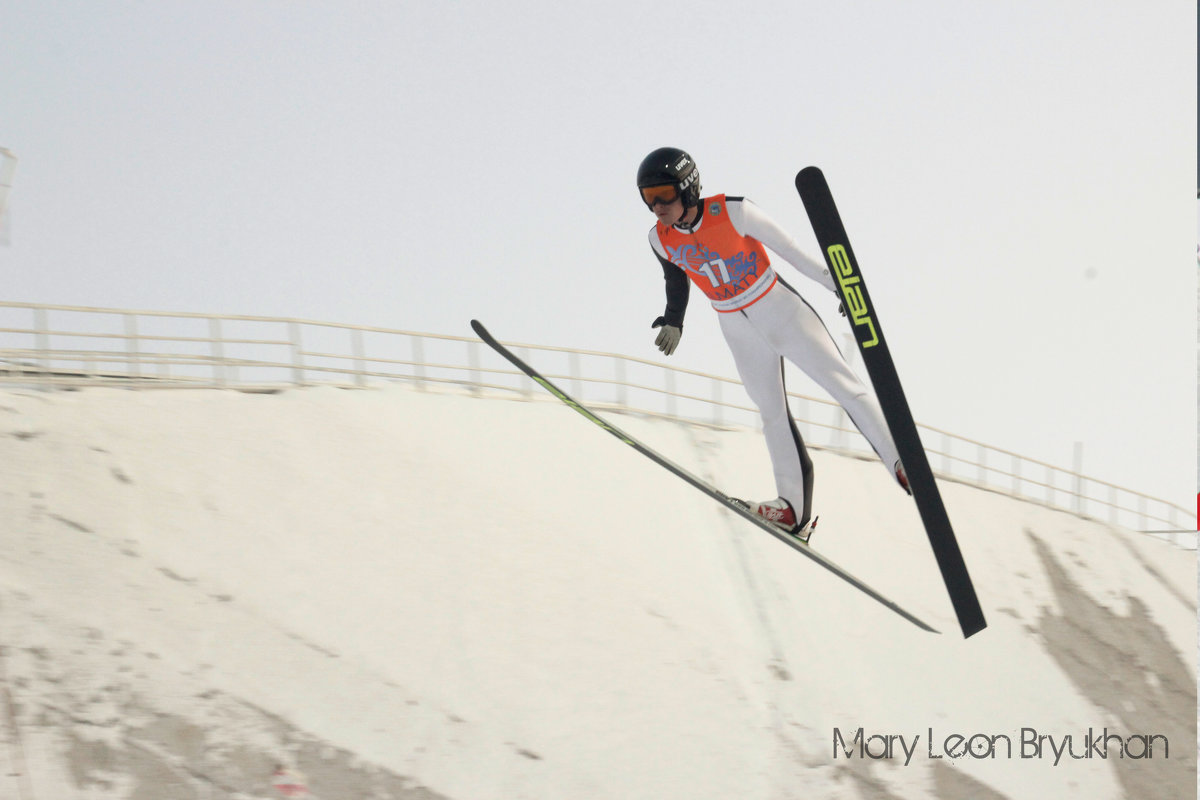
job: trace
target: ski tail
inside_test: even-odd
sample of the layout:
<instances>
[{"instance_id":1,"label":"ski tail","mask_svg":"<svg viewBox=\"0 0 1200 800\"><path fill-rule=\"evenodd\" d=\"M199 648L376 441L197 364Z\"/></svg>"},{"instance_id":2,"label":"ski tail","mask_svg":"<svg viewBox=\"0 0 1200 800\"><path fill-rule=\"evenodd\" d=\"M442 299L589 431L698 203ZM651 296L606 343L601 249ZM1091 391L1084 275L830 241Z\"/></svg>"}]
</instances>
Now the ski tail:
<instances>
[{"instance_id":1,"label":"ski tail","mask_svg":"<svg viewBox=\"0 0 1200 800\"><path fill-rule=\"evenodd\" d=\"M871 299L825 177L817 167L808 167L797 174L795 182L827 264L833 276L869 375L904 466L911 490L964 636L968 637L984 629L987 624L897 374L876 309Z\"/></svg>"},{"instance_id":2,"label":"ski tail","mask_svg":"<svg viewBox=\"0 0 1200 800\"><path fill-rule=\"evenodd\" d=\"M575 400L495 339L478 320L472 320L471 325L476 334L489 346L557 398L584 417L640 453L742 517L748 520L897 614L923 630L938 633L934 628L898 605L823 555L813 550L801 541L751 511L747 505L732 498L612 424Z\"/></svg>"}]
</instances>

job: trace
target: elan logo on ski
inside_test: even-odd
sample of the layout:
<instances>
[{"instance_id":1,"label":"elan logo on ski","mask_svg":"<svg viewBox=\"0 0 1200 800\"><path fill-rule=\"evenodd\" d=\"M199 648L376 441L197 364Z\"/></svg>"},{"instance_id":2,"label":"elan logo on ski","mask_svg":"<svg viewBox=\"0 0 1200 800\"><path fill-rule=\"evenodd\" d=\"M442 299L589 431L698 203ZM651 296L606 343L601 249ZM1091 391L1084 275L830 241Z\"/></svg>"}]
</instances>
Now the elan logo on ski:
<instances>
[{"instance_id":1,"label":"elan logo on ski","mask_svg":"<svg viewBox=\"0 0 1200 800\"><path fill-rule=\"evenodd\" d=\"M871 335L869 339L858 338L861 348L875 347L879 340L861 284L861 279L857 274L846 250L841 244L834 244L827 248L826 252L841 290L845 308L855 326L866 325Z\"/></svg>"}]
</instances>

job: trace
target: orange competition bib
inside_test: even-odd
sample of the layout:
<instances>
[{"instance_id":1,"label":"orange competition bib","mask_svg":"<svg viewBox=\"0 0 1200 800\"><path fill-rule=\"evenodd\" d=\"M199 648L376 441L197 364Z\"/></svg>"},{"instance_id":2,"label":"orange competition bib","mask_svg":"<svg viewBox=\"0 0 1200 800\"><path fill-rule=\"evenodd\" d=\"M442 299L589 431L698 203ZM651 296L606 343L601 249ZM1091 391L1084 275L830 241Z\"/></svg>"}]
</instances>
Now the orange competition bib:
<instances>
[{"instance_id":1,"label":"orange competition bib","mask_svg":"<svg viewBox=\"0 0 1200 800\"><path fill-rule=\"evenodd\" d=\"M777 280L763 245L753 238L739 234L729 219L724 194L700 200L701 220L694 230L688 232L656 224L657 234L669 260L684 270L688 276L707 296L715 309L721 312L737 311L754 303L768 292Z\"/></svg>"}]
</instances>

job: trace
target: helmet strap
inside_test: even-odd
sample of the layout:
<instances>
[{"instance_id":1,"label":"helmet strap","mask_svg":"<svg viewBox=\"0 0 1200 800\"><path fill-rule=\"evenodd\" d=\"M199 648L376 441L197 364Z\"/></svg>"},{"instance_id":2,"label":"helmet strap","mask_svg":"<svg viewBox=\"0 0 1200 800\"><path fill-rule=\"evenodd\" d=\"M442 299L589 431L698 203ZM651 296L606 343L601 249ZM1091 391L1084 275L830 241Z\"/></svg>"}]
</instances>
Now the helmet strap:
<instances>
[{"instance_id":1,"label":"helmet strap","mask_svg":"<svg viewBox=\"0 0 1200 800\"><path fill-rule=\"evenodd\" d=\"M685 206L683 213L679 220L675 226L685 230L690 230L694 228L700 219L699 204L691 206ZM694 211L696 216L690 222L686 221L689 214Z\"/></svg>"}]
</instances>

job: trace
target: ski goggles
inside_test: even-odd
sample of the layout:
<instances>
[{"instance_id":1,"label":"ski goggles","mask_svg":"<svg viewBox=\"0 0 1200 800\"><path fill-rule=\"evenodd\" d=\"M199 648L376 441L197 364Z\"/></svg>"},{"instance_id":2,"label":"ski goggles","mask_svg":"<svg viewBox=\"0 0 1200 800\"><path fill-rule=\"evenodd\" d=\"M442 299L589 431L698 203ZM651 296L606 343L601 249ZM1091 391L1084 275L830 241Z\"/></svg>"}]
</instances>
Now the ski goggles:
<instances>
[{"instance_id":1,"label":"ski goggles","mask_svg":"<svg viewBox=\"0 0 1200 800\"><path fill-rule=\"evenodd\" d=\"M673 184L643 187L640 190L642 197L647 206L652 207L657 203L668 205L679 198L679 194L674 183Z\"/></svg>"}]
</instances>

